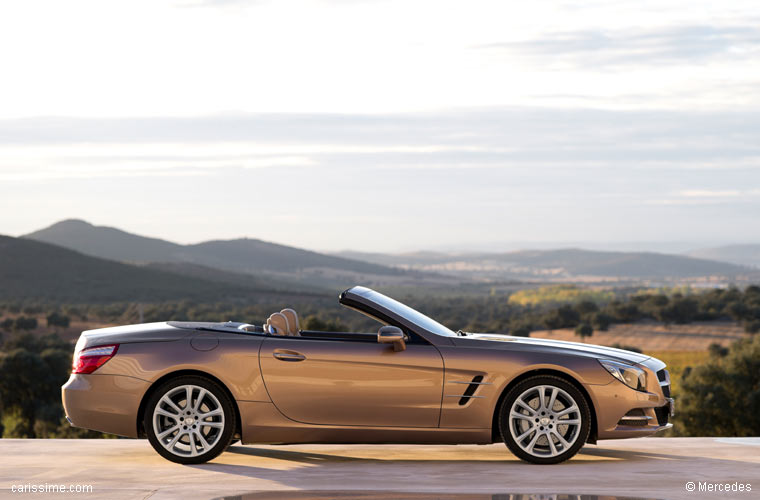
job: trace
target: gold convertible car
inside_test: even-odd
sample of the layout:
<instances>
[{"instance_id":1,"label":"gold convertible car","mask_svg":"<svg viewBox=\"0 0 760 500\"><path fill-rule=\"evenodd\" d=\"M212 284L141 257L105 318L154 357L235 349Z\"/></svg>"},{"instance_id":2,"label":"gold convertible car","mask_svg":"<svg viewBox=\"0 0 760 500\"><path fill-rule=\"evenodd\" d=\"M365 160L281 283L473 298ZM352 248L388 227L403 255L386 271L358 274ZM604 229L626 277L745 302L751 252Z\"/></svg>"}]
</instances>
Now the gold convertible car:
<instances>
[{"instance_id":1,"label":"gold convertible car","mask_svg":"<svg viewBox=\"0 0 760 500\"><path fill-rule=\"evenodd\" d=\"M575 343L453 331L413 309L371 289L356 286L341 293L339 303L377 320L382 325L376 334L300 330L297 313L290 308L272 314L263 326L241 323L164 322L84 331L76 344L72 374L61 390L68 421L75 426L130 437L147 437L154 449L166 459L183 464L201 463L215 458L234 442L280 444L305 443L380 443L485 444L503 441L512 453L529 463L554 464L571 458L585 444L599 440L645 436L672 426L667 422L673 411L669 375L662 361L645 355L618 349Z\"/></svg>"}]
</instances>

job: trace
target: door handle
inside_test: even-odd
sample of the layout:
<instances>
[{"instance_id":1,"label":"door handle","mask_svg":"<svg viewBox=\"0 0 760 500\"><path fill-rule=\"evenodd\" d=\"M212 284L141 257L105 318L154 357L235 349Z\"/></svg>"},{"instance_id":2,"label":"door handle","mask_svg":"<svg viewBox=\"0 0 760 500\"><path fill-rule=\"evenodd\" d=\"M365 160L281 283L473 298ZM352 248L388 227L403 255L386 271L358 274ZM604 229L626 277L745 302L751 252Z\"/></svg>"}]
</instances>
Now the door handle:
<instances>
[{"instance_id":1,"label":"door handle","mask_svg":"<svg viewBox=\"0 0 760 500\"><path fill-rule=\"evenodd\" d=\"M273 357L280 360L294 362L306 360L306 356L300 353L293 351L282 351L278 350L273 352Z\"/></svg>"}]
</instances>

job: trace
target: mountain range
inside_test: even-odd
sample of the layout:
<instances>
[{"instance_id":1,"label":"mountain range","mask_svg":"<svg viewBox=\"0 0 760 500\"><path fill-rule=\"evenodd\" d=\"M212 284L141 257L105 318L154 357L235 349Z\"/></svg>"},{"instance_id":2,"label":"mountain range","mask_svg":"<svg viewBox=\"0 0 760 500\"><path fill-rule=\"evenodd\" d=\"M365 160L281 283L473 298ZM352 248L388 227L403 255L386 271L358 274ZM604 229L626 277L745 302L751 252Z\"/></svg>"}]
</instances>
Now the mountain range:
<instances>
[{"instance_id":1,"label":"mountain range","mask_svg":"<svg viewBox=\"0 0 760 500\"><path fill-rule=\"evenodd\" d=\"M700 249L688 252L688 255L699 258L716 260L733 263L735 264L760 268L760 244L739 244L735 245L729 245L717 247Z\"/></svg>"},{"instance_id":2,"label":"mountain range","mask_svg":"<svg viewBox=\"0 0 760 500\"><path fill-rule=\"evenodd\" d=\"M143 302L186 299L194 299L212 302L234 299L250 302L265 302L284 295L309 295L308 291L282 288L281 284L273 284L253 278L235 283L225 280L223 275L212 278L206 278L149 267L142 267L90 256L58 246L27 239L0 236L0 300L41 299L72 303L97 303L127 301L139 301ZM325 293L312 292L311 295L325 297Z\"/></svg>"},{"instance_id":3,"label":"mountain range","mask_svg":"<svg viewBox=\"0 0 760 500\"><path fill-rule=\"evenodd\" d=\"M182 245L164 240L137 235L113 227L96 226L81 220L64 220L46 228L27 234L24 238L61 246L87 255L126 263L155 266L160 263L165 270L198 276L206 274L205 268L216 269L229 273L250 275L280 283L288 284L291 289L297 284L309 287L333 288L360 282L379 284L397 284L420 274L397 268L305 250L255 239L217 240L188 245Z\"/></svg>"},{"instance_id":4,"label":"mountain range","mask_svg":"<svg viewBox=\"0 0 760 500\"><path fill-rule=\"evenodd\" d=\"M204 300L223 300L230 298L259 301L278 295L327 297L346 287L356 284L395 289L413 287L453 291L458 285L469 289L501 283L511 287L523 282L544 283L558 282L667 283L701 280L728 283L738 279L760 279L758 270L744 265L757 249L752 245L695 251L691 256L644 252L593 251L573 248L492 253L478 252L466 253L418 252L402 254L343 252L331 255L254 239L217 240L188 245L132 234L113 227L96 226L81 220L65 220L19 238L0 236L0 299L33 297L67 301L159 300L189 298ZM734 254L734 263L715 259Z\"/></svg>"},{"instance_id":5,"label":"mountain range","mask_svg":"<svg viewBox=\"0 0 760 500\"><path fill-rule=\"evenodd\" d=\"M730 263L687 256L646 252L626 252L596 251L573 248L551 250L529 250L501 253L475 253L451 254L432 252L418 252L394 255L356 252L341 252L341 256L407 269L486 279L541 280L564 280L585 281L617 279L628 280L660 280L715 277L713 276L734 277L752 272L747 267Z\"/></svg>"}]
</instances>

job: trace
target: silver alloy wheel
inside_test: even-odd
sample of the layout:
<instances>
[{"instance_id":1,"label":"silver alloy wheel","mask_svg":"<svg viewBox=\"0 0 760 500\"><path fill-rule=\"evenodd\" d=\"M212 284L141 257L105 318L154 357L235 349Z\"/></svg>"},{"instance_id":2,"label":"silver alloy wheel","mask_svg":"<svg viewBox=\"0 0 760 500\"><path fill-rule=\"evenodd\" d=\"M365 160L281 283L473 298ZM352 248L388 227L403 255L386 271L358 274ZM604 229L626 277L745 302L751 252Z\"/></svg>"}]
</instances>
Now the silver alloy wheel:
<instances>
[{"instance_id":1,"label":"silver alloy wheel","mask_svg":"<svg viewBox=\"0 0 760 500\"><path fill-rule=\"evenodd\" d=\"M546 458L555 457L569 450L579 437L582 420L579 407L575 400L564 390L550 385L539 385L526 390L515 400L510 410L509 419L509 427L512 438L522 450L536 457Z\"/></svg>"},{"instance_id":2,"label":"silver alloy wheel","mask_svg":"<svg viewBox=\"0 0 760 500\"><path fill-rule=\"evenodd\" d=\"M174 455L186 457L195 457L211 450L221 439L225 424L224 412L218 399L207 389L194 385L183 385L171 389L163 395L155 407L152 420L155 436L164 448Z\"/></svg>"}]
</instances>

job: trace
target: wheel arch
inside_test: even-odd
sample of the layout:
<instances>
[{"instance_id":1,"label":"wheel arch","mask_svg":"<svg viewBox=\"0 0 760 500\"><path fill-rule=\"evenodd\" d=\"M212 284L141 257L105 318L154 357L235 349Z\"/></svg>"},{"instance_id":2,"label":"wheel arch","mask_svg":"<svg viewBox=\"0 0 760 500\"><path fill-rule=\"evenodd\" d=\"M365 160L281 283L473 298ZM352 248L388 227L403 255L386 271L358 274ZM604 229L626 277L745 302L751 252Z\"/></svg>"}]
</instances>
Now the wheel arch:
<instances>
[{"instance_id":1,"label":"wheel arch","mask_svg":"<svg viewBox=\"0 0 760 500\"><path fill-rule=\"evenodd\" d=\"M236 401L226 384L218 378L206 372L199 370L185 369L167 373L152 383L141 399L137 414L136 423L138 437L142 438L146 437L145 429L143 424L144 418L145 407L149 399L161 384L171 379L183 376L197 376L209 379L219 385L232 402L235 413L235 428L234 435L240 435L242 427L241 422L240 410Z\"/></svg>"},{"instance_id":2,"label":"wheel arch","mask_svg":"<svg viewBox=\"0 0 760 500\"><path fill-rule=\"evenodd\" d=\"M596 444L598 431L596 410L593 400L586 389L576 378L569 374L560 370L548 368L539 368L526 371L513 378L505 387L502 391L493 410L491 430L491 436L492 442L500 442L501 438L499 427L499 414L502 403L506 396L512 388L524 380L531 377L543 375L549 375L561 378L576 387L581 393L586 400L590 410L591 415L590 430L587 442L592 444Z\"/></svg>"}]
</instances>

